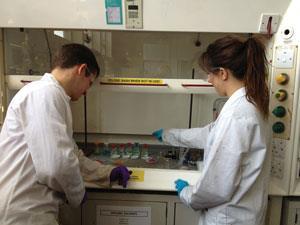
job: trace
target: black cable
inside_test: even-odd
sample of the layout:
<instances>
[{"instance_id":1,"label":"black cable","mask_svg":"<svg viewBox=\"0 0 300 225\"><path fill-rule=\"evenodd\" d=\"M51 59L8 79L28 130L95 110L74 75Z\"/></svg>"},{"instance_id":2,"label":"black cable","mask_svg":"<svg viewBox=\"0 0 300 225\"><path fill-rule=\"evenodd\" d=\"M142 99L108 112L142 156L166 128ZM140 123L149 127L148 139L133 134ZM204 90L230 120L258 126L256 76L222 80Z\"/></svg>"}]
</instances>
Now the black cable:
<instances>
[{"instance_id":1,"label":"black cable","mask_svg":"<svg viewBox=\"0 0 300 225\"><path fill-rule=\"evenodd\" d=\"M191 128L192 118L193 103L193 94L191 94L190 103L190 107L189 122L189 128ZM192 79L194 79L195 75L195 70L193 67L192 72Z\"/></svg>"},{"instance_id":2,"label":"black cable","mask_svg":"<svg viewBox=\"0 0 300 225\"><path fill-rule=\"evenodd\" d=\"M84 143L85 149L83 150L87 151L87 98L85 93L84 98L84 137L85 139L84 138Z\"/></svg>"},{"instance_id":3,"label":"black cable","mask_svg":"<svg viewBox=\"0 0 300 225\"><path fill-rule=\"evenodd\" d=\"M47 31L48 30L44 29L44 32L47 45L49 56L49 60L50 70L52 66L52 54L50 46L49 38L48 37Z\"/></svg>"}]
</instances>

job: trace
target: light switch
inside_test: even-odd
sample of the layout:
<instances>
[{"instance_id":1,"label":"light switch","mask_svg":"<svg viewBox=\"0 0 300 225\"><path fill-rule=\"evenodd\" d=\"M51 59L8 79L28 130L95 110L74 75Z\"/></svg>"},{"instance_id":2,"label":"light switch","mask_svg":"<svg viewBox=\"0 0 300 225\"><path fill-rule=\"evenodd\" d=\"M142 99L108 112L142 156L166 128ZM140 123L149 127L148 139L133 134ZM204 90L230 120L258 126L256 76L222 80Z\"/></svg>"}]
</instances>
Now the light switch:
<instances>
[{"instance_id":1,"label":"light switch","mask_svg":"<svg viewBox=\"0 0 300 225\"><path fill-rule=\"evenodd\" d=\"M275 62L275 66L278 68L293 68L294 60L294 49L292 48L279 48L281 49L277 49L276 53Z\"/></svg>"}]
</instances>

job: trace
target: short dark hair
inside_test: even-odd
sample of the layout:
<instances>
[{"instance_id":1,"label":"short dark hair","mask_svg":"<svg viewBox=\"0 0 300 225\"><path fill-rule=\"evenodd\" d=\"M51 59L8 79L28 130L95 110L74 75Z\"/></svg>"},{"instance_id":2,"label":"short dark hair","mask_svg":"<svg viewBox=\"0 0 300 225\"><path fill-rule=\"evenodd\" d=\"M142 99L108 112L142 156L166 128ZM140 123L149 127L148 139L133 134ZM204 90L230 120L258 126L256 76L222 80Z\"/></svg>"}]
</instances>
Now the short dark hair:
<instances>
[{"instance_id":1,"label":"short dark hair","mask_svg":"<svg viewBox=\"0 0 300 225\"><path fill-rule=\"evenodd\" d=\"M66 69L70 68L79 64L87 64L88 70L92 73L96 74L96 77L98 77L100 72L100 69L94 54L93 53L89 48L85 46L80 44L73 43L71 44L66 44L62 46L61 47L56 53L52 62L52 66L51 68L52 70L58 67L63 68L61 69ZM89 77L90 74L85 75Z\"/></svg>"}]
</instances>

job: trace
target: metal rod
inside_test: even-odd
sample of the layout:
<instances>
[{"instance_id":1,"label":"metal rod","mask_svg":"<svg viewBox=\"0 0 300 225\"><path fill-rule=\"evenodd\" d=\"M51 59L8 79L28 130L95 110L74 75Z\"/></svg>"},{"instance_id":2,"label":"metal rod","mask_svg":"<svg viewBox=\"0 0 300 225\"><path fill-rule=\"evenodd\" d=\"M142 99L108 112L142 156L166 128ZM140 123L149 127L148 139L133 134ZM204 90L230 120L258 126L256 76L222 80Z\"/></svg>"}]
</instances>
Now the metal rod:
<instances>
[{"instance_id":1,"label":"metal rod","mask_svg":"<svg viewBox=\"0 0 300 225\"><path fill-rule=\"evenodd\" d=\"M87 102L86 93L84 96L84 139L85 137L84 142L84 146L86 152L87 150Z\"/></svg>"},{"instance_id":2,"label":"metal rod","mask_svg":"<svg viewBox=\"0 0 300 225\"><path fill-rule=\"evenodd\" d=\"M189 128L191 128L192 118L193 103L193 94L191 94L190 102L190 106L189 121ZM192 72L192 79L194 79L195 74L195 70L193 67Z\"/></svg>"}]
</instances>

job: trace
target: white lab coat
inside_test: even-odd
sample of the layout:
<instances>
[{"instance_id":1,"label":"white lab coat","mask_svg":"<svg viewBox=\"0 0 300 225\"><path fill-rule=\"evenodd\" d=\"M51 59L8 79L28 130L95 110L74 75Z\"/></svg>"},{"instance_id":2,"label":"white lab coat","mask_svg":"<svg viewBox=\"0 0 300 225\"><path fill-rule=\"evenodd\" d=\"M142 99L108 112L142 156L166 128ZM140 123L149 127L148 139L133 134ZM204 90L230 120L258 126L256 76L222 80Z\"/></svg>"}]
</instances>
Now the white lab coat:
<instances>
[{"instance_id":1,"label":"white lab coat","mask_svg":"<svg viewBox=\"0 0 300 225\"><path fill-rule=\"evenodd\" d=\"M72 116L69 103L70 98L56 80L51 74L45 74L41 80L28 84L17 93L9 105L5 120L0 135L0 225L57 225L56 221L58 210L58 205L66 199L71 206L78 206L81 202L85 192L85 188L81 173L89 181L98 181L99 184L108 185L111 167L102 165L97 162L92 162L84 156L82 152L77 147L72 137Z\"/></svg>"},{"instance_id":2,"label":"white lab coat","mask_svg":"<svg viewBox=\"0 0 300 225\"><path fill-rule=\"evenodd\" d=\"M181 200L188 206L202 214L199 224L210 225L263 225L267 205L268 187L268 180L270 168L269 157L269 153L267 153L267 125L254 105L248 102L245 96L245 89L242 88L238 90L228 99L216 121L202 128L184 129L174 129L163 131L163 141L168 144L179 146L198 148L202 148L205 150L204 157L204 166L202 171L196 184L184 188L180 194Z\"/></svg>"}]
</instances>

